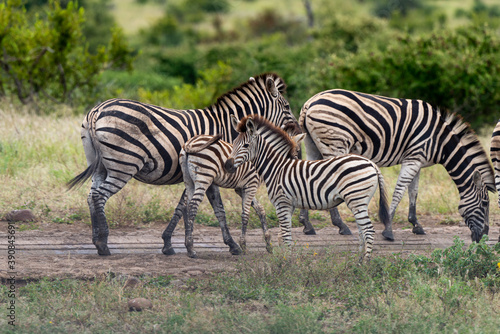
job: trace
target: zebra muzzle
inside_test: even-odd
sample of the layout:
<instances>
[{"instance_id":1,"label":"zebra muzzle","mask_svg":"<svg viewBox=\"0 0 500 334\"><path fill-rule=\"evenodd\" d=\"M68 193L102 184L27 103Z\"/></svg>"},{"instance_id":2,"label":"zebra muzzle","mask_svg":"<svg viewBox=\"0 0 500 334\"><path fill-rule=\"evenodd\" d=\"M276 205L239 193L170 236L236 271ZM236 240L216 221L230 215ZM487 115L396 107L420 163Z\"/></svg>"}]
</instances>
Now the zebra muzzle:
<instances>
[{"instance_id":1,"label":"zebra muzzle","mask_svg":"<svg viewBox=\"0 0 500 334\"><path fill-rule=\"evenodd\" d=\"M234 165L234 159L232 158L228 158L224 165L224 169L229 173L235 173L236 169Z\"/></svg>"}]
</instances>

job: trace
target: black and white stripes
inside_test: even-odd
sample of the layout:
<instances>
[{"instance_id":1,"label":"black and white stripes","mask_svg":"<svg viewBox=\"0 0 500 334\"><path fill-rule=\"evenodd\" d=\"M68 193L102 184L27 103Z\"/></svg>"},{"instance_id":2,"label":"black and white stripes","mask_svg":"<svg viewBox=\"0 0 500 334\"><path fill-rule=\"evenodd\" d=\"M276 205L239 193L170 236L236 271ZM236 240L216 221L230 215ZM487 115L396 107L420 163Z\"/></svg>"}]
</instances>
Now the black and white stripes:
<instances>
[{"instance_id":1,"label":"black and white stripes","mask_svg":"<svg viewBox=\"0 0 500 334\"><path fill-rule=\"evenodd\" d=\"M409 220L414 226L414 233L424 233L416 217L416 202L420 169L436 164L442 164L446 169L458 188L460 195L459 211L472 233L472 239L477 242L488 230L488 210L489 202L488 191L494 191L493 172L486 154L477 137L468 126L459 116L452 114L444 115L425 101L391 98L337 89L318 93L306 102L301 111L299 122L303 130L310 135L305 142L308 159L326 158L348 153L359 154L373 161L380 167L402 164L391 206L392 217L405 191L409 187L410 204ZM392 229L389 224L384 232L386 236L392 236Z\"/></svg>"},{"instance_id":2,"label":"black and white stripes","mask_svg":"<svg viewBox=\"0 0 500 334\"><path fill-rule=\"evenodd\" d=\"M92 177L92 185L88 200L92 220L93 242L101 256L110 254L107 244L107 239L109 232L104 211L104 207L107 200L125 186L130 179L134 178L149 184L164 185L182 182L182 175L179 160L179 154L183 145L193 136L201 134L211 135L220 134L225 141L232 142L237 134L230 125L230 116L235 115L240 118L252 114L264 115L279 126L296 121L283 94L285 87L283 80L275 74L267 73L253 78L220 97L215 104L203 109L175 110L124 99L112 99L99 104L88 113L83 121L81 134L87 160L88 168L70 182L70 187L79 184ZM208 189L212 205L218 218L223 216L223 208L217 186ZM165 239L165 235L172 231L164 231L164 254L170 247ZM230 237L230 247L238 247Z\"/></svg>"},{"instance_id":3,"label":"black and white stripes","mask_svg":"<svg viewBox=\"0 0 500 334\"><path fill-rule=\"evenodd\" d=\"M382 176L377 166L369 160L361 156L350 154L323 160L309 161L293 159L289 156L289 152L294 152L296 144L288 135L260 116L247 116L238 125L239 135L234 142L233 150L224 167L229 171L233 171L244 162L251 161L258 173L263 179L266 185L270 201L275 206L281 229L280 237L287 244L291 244L291 218L295 207L299 208L320 210L331 209L344 201L353 213L360 232L360 241L364 257L369 257L372 250L374 231L368 212L368 205L378 186L381 192L379 216L384 224L388 223L389 215ZM275 140L271 141L265 140L269 133L275 134ZM305 135L301 134L296 141L300 140Z\"/></svg>"}]
</instances>

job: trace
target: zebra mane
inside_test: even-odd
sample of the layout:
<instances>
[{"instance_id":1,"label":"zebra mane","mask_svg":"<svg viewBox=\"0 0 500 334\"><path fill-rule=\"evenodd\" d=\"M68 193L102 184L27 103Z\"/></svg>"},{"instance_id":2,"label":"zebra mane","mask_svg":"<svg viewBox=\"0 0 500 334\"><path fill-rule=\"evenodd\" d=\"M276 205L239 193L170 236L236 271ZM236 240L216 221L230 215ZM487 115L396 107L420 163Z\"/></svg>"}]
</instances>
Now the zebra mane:
<instances>
[{"instance_id":1,"label":"zebra mane","mask_svg":"<svg viewBox=\"0 0 500 334\"><path fill-rule=\"evenodd\" d=\"M266 82L267 78L271 78L275 83L276 87L281 94L284 95L286 91L286 84L280 76L275 73L270 72L266 72L259 75L255 77L251 77L248 81L243 83L239 86L229 91L217 98L216 104L220 104L220 102L226 99L232 95L236 94L244 88L256 84L262 89L266 90Z\"/></svg>"},{"instance_id":2,"label":"zebra mane","mask_svg":"<svg viewBox=\"0 0 500 334\"><path fill-rule=\"evenodd\" d=\"M252 117L254 124L260 133L265 132L271 132L275 134L287 145L289 149L287 157L292 158L296 158L298 151L298 147L297 143L293 140L287 132L276 126L271 122L264 117L257 115L249 115L242 118L237 127L238 132L247 132L247 120Z\"/></svg>"},{"instance_id":3,"label":"zebra mane","mask_svg":"<svg viewBox=\"0 0 500 334\"><path fill-rule=\"evenodd\" d=\"M444 121L447 125L452 133L458 137L460 142L464 147L468 147L468 151L472 157L474 155L475 164L481 165L480 172L482 177L488 188L494 188L495 183L493 170L487 155L475 132L465 120L459 114L446 112L442 113L438 110L444 117Z\"/></svg>"}]
</instances>

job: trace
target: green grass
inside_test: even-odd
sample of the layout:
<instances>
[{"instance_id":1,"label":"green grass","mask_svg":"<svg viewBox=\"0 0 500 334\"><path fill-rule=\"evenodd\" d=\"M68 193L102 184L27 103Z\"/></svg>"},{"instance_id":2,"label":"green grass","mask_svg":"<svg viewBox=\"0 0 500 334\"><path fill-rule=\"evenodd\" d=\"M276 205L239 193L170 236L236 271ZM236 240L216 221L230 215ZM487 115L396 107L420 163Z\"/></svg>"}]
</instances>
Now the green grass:
<instances>
[{"instance_id":1,"label":"green grass","mask_svg":"<svg viewBox=\"0 0 500 334\"><path fill-rule=\"evenodd\" d=\"M317 252L307 249L284 250L277 248L274 253L241 257L234 271L202 276L175 284L172 277L141 276L139 285L132 289L123 287L126 277L110 275L92 280L39 280L19 288L16 301L17 332L30 333L184 333L435 333L496 333L500 325L500 318L496 312L500 307L500 273L494 260L499 261L500 247L495 250L483 243L481 252L463 248L459 241L445 253L435 252L429 255L413 256L392 255L376 257L369 263L358 265L354 255L334 252L327 249ZM154 307L141 312L128 312L127 301L137 297L148 298ZM473 276L457 271L464 264L455 262L456 256L469 261L468 272L478 269ZM6 317L0 317L0 333L9 333ZM0 286L0 291L4 297L8 287ZM0 305L4 308L6 300L2 299Z\"/></svg>"}]
</instances>

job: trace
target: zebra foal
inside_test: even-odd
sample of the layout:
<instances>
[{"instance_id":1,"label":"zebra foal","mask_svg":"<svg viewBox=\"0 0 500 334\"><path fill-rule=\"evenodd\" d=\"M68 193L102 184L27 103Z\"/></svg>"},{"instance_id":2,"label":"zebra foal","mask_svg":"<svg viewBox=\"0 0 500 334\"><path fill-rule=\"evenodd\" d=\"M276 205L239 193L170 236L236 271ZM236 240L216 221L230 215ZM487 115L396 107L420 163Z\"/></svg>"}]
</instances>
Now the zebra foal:
<instances>
[{"instance_id":1,"label":"zebra foal","mask_svg":"<svg viewBox=\"0 0 500 334\"><path fill-rule=\"evenodd\" d=\"M230 126L230 116L235 115L240 118L250 114L263 115L279 126L297 122L290 110L289 103L283 96L286 86L282 78L273 73L264 73L244 83L219 97L214 104L203 109L191 109L185 110L171 109L125 99L111 99L96 106L84 117L81 132L88 168L69 182L70 188L84 182L92 176L92 185L87 199L92 223L92 240L97 249L99 255L111 255L107 244L109 231L104 208L108 199L119 191L133 178L148 184L161 185L175 184L183 181L179 157L182 146L191 138L200 134L211 135L220 134L225 141L232 142L238 133ZM225 243L233 254L241 254L241 249L233 240L226 225L224 209L217 186L211 185L207 190L207 195L219 221ZM171 244L172 230L167 227L162 236L164 243L162 251L165 255L175 254Z\"/></svg>"},{"instance_id":2,"label":"zebra foal","mask_svg":"<svg viewBox=\"0 0 500 334\"><path fill-rule=\"evenodd\" d=\"M233 172L244 162L251 161L258 173L263 179L266 185L270 201L275 206L280 226L280 237L286 245L291 245L291 218L295 208L320 210L331 209L344 201L353 213L359 230L361 259L370 257L372 251L374 236L374 229L368 214L368 205L378 186L380 190L379 217L384 224L388 224L390 219L383 178L377 166L369 160L363 157L351 154L323 160L312 161L293 159L286 155L286 151L295 151L297 143L306 135L302 133L295 142L283 131L262 117L256 115L243 118L239 123L233 118L233 125L240 134L233 143L233 150L225 165L226 171ZM268 132L274 133L277 139L270 143L266 138Z\"/></svg>"},{"instance_id":3,"label":"zebra foal","mask_svg":"<svg viewBox=\"0 0 500 334\"><path fill-rule=\"evenodd\" d=\"M414 226L413 232L417 234L426 234L417 219L416 207L420 169L436 164L442 164L456 185L460 195L458 210L471 232L472 241L479 241L483 234L488 234L489 218L489 200L488 191L495 192L493 173L488 157L477 137L467 124L456 114L443 114L428 103L420 100L391 98L338 89L334 89L318 93L305 102L300 113L299 124L304 132L308 134L305 140L307 159L316 159L327 158L349 153L359 154L369 159L381 167L401 165L400 171L390 208L392 219L407 187L410 200L408 219ZM393 241L392 225L390 220L383 233L384 237ZM338 221L335 225L343 224L336 209L332 214Z\"/></svg>"},{"instance_id":4,"label":"zebra foal","mask_svg":"<svg viewBox=\"0 0 500 334\"><path fill-rule=\"evenodd\" d=\"M199 135L188 140L181 151L179 158L186 190L187 212L188 218L185 222L186 240L192 240L193 225L199 206L202 201L209 186L213 183L219 187L233 189L242 199L242 231L240 239L240 245L244 252L246 248L246 233L249 216L250 206L252 206L259 217L264 235L267 250L271 251L270 236L267 226L265 211L262 205L256 200L255 196L261 180L252 164L248 162L244 164L234 173L227 173L224 169L224 164L232 149L232 145L221 140L221 135L213 136ZM186 242L189 257L196 257L196 253L193 249L193 243ZM170 224L177 224L177 221L171 221Z\"/></svg>"}]
</instances>

